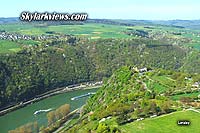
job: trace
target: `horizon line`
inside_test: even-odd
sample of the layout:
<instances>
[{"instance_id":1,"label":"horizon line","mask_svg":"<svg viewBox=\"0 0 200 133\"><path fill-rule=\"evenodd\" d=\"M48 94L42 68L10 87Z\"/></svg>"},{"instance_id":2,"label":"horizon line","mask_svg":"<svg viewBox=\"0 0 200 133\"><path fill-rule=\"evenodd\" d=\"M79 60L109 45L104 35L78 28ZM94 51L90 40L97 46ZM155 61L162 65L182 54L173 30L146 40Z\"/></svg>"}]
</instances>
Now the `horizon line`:
<instances>
[{"instance_id":1,"label":"horizon line","mask_svg":"<svg viewBox=\"0 0 200 133\"><path fill-rule=\"evenodd\" d=\"M99 19L100 20L129 20L144 21L200 21L200 17L199 19L139 19L129 18L131 19L123 18L125 19L121 18L116 18L118 19L114 18L88 18L87 20ZM20 17L0 17L0 19L6 19L13 18L17 19Z\"/></svg>"}]
</instances>

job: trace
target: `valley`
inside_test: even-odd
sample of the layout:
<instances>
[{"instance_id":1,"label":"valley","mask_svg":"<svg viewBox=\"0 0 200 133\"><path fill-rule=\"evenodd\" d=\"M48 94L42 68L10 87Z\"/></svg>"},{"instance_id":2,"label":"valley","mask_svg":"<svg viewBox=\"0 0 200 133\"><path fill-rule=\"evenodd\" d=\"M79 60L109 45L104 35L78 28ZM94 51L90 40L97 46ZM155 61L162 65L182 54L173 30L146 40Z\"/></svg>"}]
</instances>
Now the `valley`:
<instances>
[{"instance_id":1,"label":"valley","mask_svg":"<svg viewBox=\"0 0 200 133\"><path fill-rule=\"evenodd\" d=\"M36 132L82 132L134 132L145 132L150 131L159 132L162 130L165 132L172 132L174 127L179 131L185 131L189 132L193 129L198 130L198 111L200 107L199 101L200 89L200 48L200 29L191 28L195 22L191 21L189 26L177 20L177 26L168 22L151 21L90 19L85 22L78 22L74 23L66 22L36 22L28 23L15 20L4 23L5 18L2 18L0 26L0 109L2 110L7 107L17 105L48 93L67 86L73 86L84 83L96 83L103 80L103 86L98 89L86 90L75 90L65 93L52 95L47 98L38 101L0 117L1 128L3 132L17 132L25 130ZM192 124L187 127L177 126L177 120L189 120ZM27 117L16 124L22 114ZM38 114L39 118L33 115L36 111L43 112Z\"/></svg>"}]
</instances>

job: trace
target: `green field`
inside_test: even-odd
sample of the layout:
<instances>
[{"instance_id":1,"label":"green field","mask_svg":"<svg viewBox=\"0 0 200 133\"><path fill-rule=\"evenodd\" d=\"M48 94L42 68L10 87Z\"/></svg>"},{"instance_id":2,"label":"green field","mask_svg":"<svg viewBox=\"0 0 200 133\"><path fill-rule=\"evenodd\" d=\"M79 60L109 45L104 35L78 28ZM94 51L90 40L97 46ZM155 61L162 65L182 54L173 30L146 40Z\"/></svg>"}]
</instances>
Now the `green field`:
<instances>
[{"instance_id":1,"label":"green field","mask_svg":"<svg viewBox=\"0 0 200 133\"><path fill-rule=\"evenodd\" d=\"M19 45L15 42L13 42L5 40L0 40L0 53L5 53L16 52L20 50L21 49Z\"/></svg>"},{"instance_id":2,"label":"green field","mask_svg":"<svg viewBox=\"0 0 200 133\"><path fill-rule=\"evenodd\" d=\"M11 33L17 33L27 35L33 35L37 36L49 34L46 32L55 32L54 35L57 34L69 34L74 35L80 37L85 37L93 40L103 38L103 39L110 38L116 38L120 39L125 38L141 38L135 35L129 35L125 32L132 32L128 29L135 30L141 30L149 33L150 34L155 34L156 38L158 39L162 39L162 36L166 36L168 38L173 41L178 40L182 38L187 38L192 39L192 42L190 42L183 45L188 46L195 48L196 49L200 49L200 43L199 45L200 37L199 38L198 35L197 31L190 30L186 29L181 29L172 27L164 26L152 26L152 29L148 29L143 26L139 25L133 26L121 26L119 25L105 24L89 23L81 25L49 25L49 26L44 23L45 24L23 23L17 23L13 24L0 24L0 30L2 30ZM2 46L1 47L0 53L5 53L13 51L18 51L19 49L20 48L16 49L16 45L13 43L9 43L9 40L7 43ZM39 44L41 42L29 41L25 41L21 40L17 42L20 44L29 45ZM174 32L176 33L181 32L185 33L181 35L180 36L171 34Z\"/></svg>"},{"instance_id":3,"label":"green field","mask_svg":"<svg viewBox=\"0 0 200 133\"><path fill-rule=\"evenodd\" d=\"M154 88L155 91L161 93L169 89L175 85L175 81L169 77L167 76L153 76L152 79L154 81L148 80L147 82L147 84L146 82L148 88Z\"/></svg>"},{"instance_id":4,"label":"green field","mask_svg":"<svg viewBox=\"0 0 200 133\"><path fill-rule=\"evenodd\" d=\"M44 24L39 26L35 24L31 24L25 23L21 24L19 23L17 24L6 24L0 25L0 30L4 30L9 32L13 32L22 34L33 35L39 35L46 34L47 31L53 31L57 33L66 34L71 34L80 36L84 36L92 39L105 38L126 38L131 36L124 34L124 31L127 31L128 27L129 29L138 30L142 30L154 33L159 33L171 31L169 32L176 32L187 31L194 32L186 29L180 29L172 27L160 26L151 26L154 28L150 29L145 28L145 26L137 26L139 25L133 26L123 26L107 24L103 24L89 23L81 25L52 25L48 26ZM200 39L200 38L195 37L192 35L188 33L181 36L170 35L168 36L176 38L185 37L195 39Z\"/></svg>"},{"instance_id":5,"label":"green field","mask_svg":"<svg viewBox=\"0 0 200 133\"><path fill-rule=\"evenodd\" d=\"M189 97L194 98L198 97L198 96L200 93L200 92L192 92L194 93L184 94L183 94L171 96L171 99L176 100L180 100L181 97Z\"/></svg>"},{"instance_id":6,"label":"green field","mask_svg":"<svg viewBox=\"0 0 200 133\"><path fill-rule=\"evenodd\" d=\"M0 40L0 53L11 53L20 51L22 46L29 45L34 45L39 44L39 42L31 40L19 40L16 42L15 40L15 42L8 40Z\"/></svg>"},{"instance_id":7,"label":"green field","mask_svg":"<svg viewBox=\"0 0 200 133\"><path fill-rule=\"evenodd\" d=\"M175 85L175 81L171 78L166 76L153 76L153 79L160 82L162 84L166 86L170 86L168 87L173 86Z\"/></svg>"},{"instance_id":8,"label":"green field","mask_svg":"<svg viewBox=\"0 0 200 133\"><path fill-rule=\"evenodd\" d=\"M93 24L75 25L65 25L49 26L39 27L29 24L6 24L8 25L3 24L5 25L0 25L0 29L3 30L5 30L9 32L14 32L22 34L31 35L39 35L46 34L47 31L53 31L57 33L67 34L71 34L81 36L85 36L90 38L93 39L102 38L100 37L107 38L118 38L129 37L129 36L122 33L128 27L124 26L113 25L103 24Z\"/></svg>"},{"instance_id":9,"label":"green field","mask_svg":"<svg viewBox=\"0 0 200 133\"><path fill-rule=\"evenodd\" d=\"M176 112L171 114L162 116L155 118L148 118L142 121L138 121L134 122L121 126L120 127L121 131L127 133L166 133L198 133L200 130L199 122L200 118L200 114L196 112L190 111L179 111L181 112ZM191 124L190 126L178 126L177 124L177 120L188 120L192 123Z\"/></svg>"}]
</instances>

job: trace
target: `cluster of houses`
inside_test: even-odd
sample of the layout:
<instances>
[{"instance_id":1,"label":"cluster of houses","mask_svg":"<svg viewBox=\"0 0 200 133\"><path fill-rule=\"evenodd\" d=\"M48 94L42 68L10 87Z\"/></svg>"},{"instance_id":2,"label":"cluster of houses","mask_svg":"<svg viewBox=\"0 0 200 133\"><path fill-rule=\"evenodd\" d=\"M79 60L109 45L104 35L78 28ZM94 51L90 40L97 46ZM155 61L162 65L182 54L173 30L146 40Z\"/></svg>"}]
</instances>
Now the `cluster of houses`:
<instances>
[{"instance_id":1,"label":"cluster of houses","mask_svg":"<svg viewBox=\"0 0 200 133\"><path fill-rule=\"evenodd\" d=\"M196 82L191 86L194 88L199 88L200 90L200 82Z\"/></svg>"},{"instance_id":2,"label":"cluster of houses","mask_svg":"<svg viewBox=\"0 0 200 133\"><path fill-rule=\"evenodd\" d=\"M192 86L192 90L200 90L200 82L195 82Z\"/></svg>"},{"instance_id":3,"label":"cluster of houses","mask_svg":"<svg viewBox=\"0 0 200 133\"><path fill-rule=\"evenodd\" d=\"M95 86L102 85L103 81L99 81L95 82L91 83L93 82L88 82L87 81L86 86Z\"/></svg>"},{"instance_id":4,"label":"cluster of houses","mask_svg":"<svg viewBox=\"0 0 200 133\"><path fill-rule=\"evenodd\" d=\"M193 91L196 90L200 90L200 81L196 81L198 82L194 82L192 85L191 91L192 89ZM185 80L192 81L192 78L190 77L185 77Z\"/></svg>"},{"instance_id":5,"label":"cluster of houses","mask_svg":"<svg viewBox=\"0 0 200 133\"><path fill-rule=\"evenodd\" d=\"M13 40L11 41L20 40L32 40L32 37L28 35L22 35L14 33L2 32L0 32L0 39L3 40Z\"/></svg>"},{"instance_id":6,"label":"cluster of houses","mask_svg":"<svg viewBox=\"0 0 200 133\"><path fill-rule=\"evenodd\" d=\"M34 40L43 41L41 40L45 41L43 40L56 39L54 40L59 39L66 39L66 41L69 37L69 35L41 35L37 36L31 35L23 35L16 33L11 33L4 31L0 31L0 39L3 40L8 40L12 41L21 40Z\"/></svg>"},{"instance_id":7,"label":"cluster of houses","mask_svg":"<svg viewBox=\"0 0 200 133\"><path fill-rule=\"evenodd\" d=\"M138 69L137 67L133 67L132 69L137 72L142 73L149 72L147 71L152 71L152 69L150 68L145 67L143 68Z\"/></svg>"},{"instance_id":8,"label":"cluster of houses","mask_svg":"<svg viewBox=\"0 0 200 133\"><path fill-rule=\"evenodd\" d=\"M88 82L80 84L72 85L66 87L65 90L68 91L82 89L88 87L99 86L103 84L103 81L99 81L95 82Z\"/></svg>"}]
</instances>

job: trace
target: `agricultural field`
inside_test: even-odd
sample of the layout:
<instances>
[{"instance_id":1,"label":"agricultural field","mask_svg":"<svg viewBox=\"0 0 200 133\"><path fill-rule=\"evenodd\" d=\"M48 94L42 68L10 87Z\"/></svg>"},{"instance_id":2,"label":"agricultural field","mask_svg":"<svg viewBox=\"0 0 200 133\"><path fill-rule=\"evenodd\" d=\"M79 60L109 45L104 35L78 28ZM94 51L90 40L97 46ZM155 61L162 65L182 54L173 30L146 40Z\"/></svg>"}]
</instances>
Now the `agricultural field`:
<instances>
[{"instance_id":1,"label":"agricultural field","mask_svg":"<svg viewBox=\"0 0 200 133\"><path fill-rule=\"evenodd\" d=\"M81 25L51 25L47 26L44 24L45 25L27 24L29 23L22 24L19 23L15 24L1 24L0 26L0 30L4 30L9 32L13 32L22 34L31 35L37 35L48 34L45 32L52 31L56 33L67 34L71 34L80 36L84 36L92 39L105 38L126 38L131 36L125 34L123 33L129 29L138 30L142 30L153 33L153 34L158 33L165 33L172 37L176 38L185 37L195 39L195 40L200 39L200 38L195 35L199 33L196 31L185 29L181 29L172 27L164 26L150 26L150 29L145 26L137 26L139 25L133 26L124 26L107 24L103 24L89 23ZM182 32L186 33L180 36L170 34L173 32Z\"/></svg>"},{"instance_id":2,"label":"agricultural field","mask_svg":"<svg viewBox=\"0 0 200 133\"><path fill-rule=\"evenodd\" d=\"M117 25L98 23L88 23L80 25L48 25L44 23L45 24L27 23L15 23L11 24L1 24L0 27L0 31L5 31L9 33L11 33L23 35L34 35L32 36L50 35L54 36L55 35L73 35L77 37L82 37L94 40L111 38L115 39L132 38L143 38L161 40L165 42L166 43L167 42L171 44L176 44L194 48L199 50L200 48L199 42L200 42L199 32L194 30L186 29L182 29L174 27L166 26L154 25L150 26L140 25L131 26ZM40 44L40 42L37 42L33 40L29 41L25 41L21 40L18 42L21 44L28 45L26 44L31 45ZM0 47L2 48L1 52L2 54L2 51L7 52L11 52L7 50L9 49L4 48L5 46ZM9 43L7 43L7 47L15 49L15 47ZM179 34L181 35L176 35Z\"/></svg>"},{"instance_id":3,"label":"agricultural field","mask_svg":"<svg viewBox=\"0 0 200 133\"><path fill-rule=\"evenodd\" d=\"M0 40L0 53L9 53L16 52L20 51L21 47L20 49L19 43L18 45L16 42L13 42L5 40Z\"/></svg>"},{"instance_id":4,"label":"agricultural field","mask_svg":"<svg viewBox=\"0 0 200 133\"><path fill-rule=\"evenodd\" d=\"M179 133L188 132L186 133L192 132L199 131L200 129L199 125L200 115L199 113L192 111L178 111L180 112L176 112L158 117L154 118L148 118L142 121L138 121L127 124L124 125L120 127L121 131L125 133L130 133L134 132L139 133L145 133L149 132L160 133L160 132L165 133L170 133L174 132ZM188 120L192 123L191 124L190 126L178 126L177 123L178 120Z\"/></svg>"},{"instance_id":5,"label":"agricultural field","mask_svg":"<svg viewBox=\"0 0 200 133\"><path fill-rule=\"evenodd\" d=\"M103 24L93 24L75 25L59 25L43 26L37 27L39 26L35 26L32 24L9 24L5 25L0 25L0 29L3 30L10 32L14 32L22 34L31 35L37 35L48 34L45 32L51 31L62 34L71 34L81 36L90 37L91 39L96 38L109 38L130 37L127 35L125 35L121 33L122 31L126 30L126 26L122 26Z\"/></svg>"}]
</instances>

